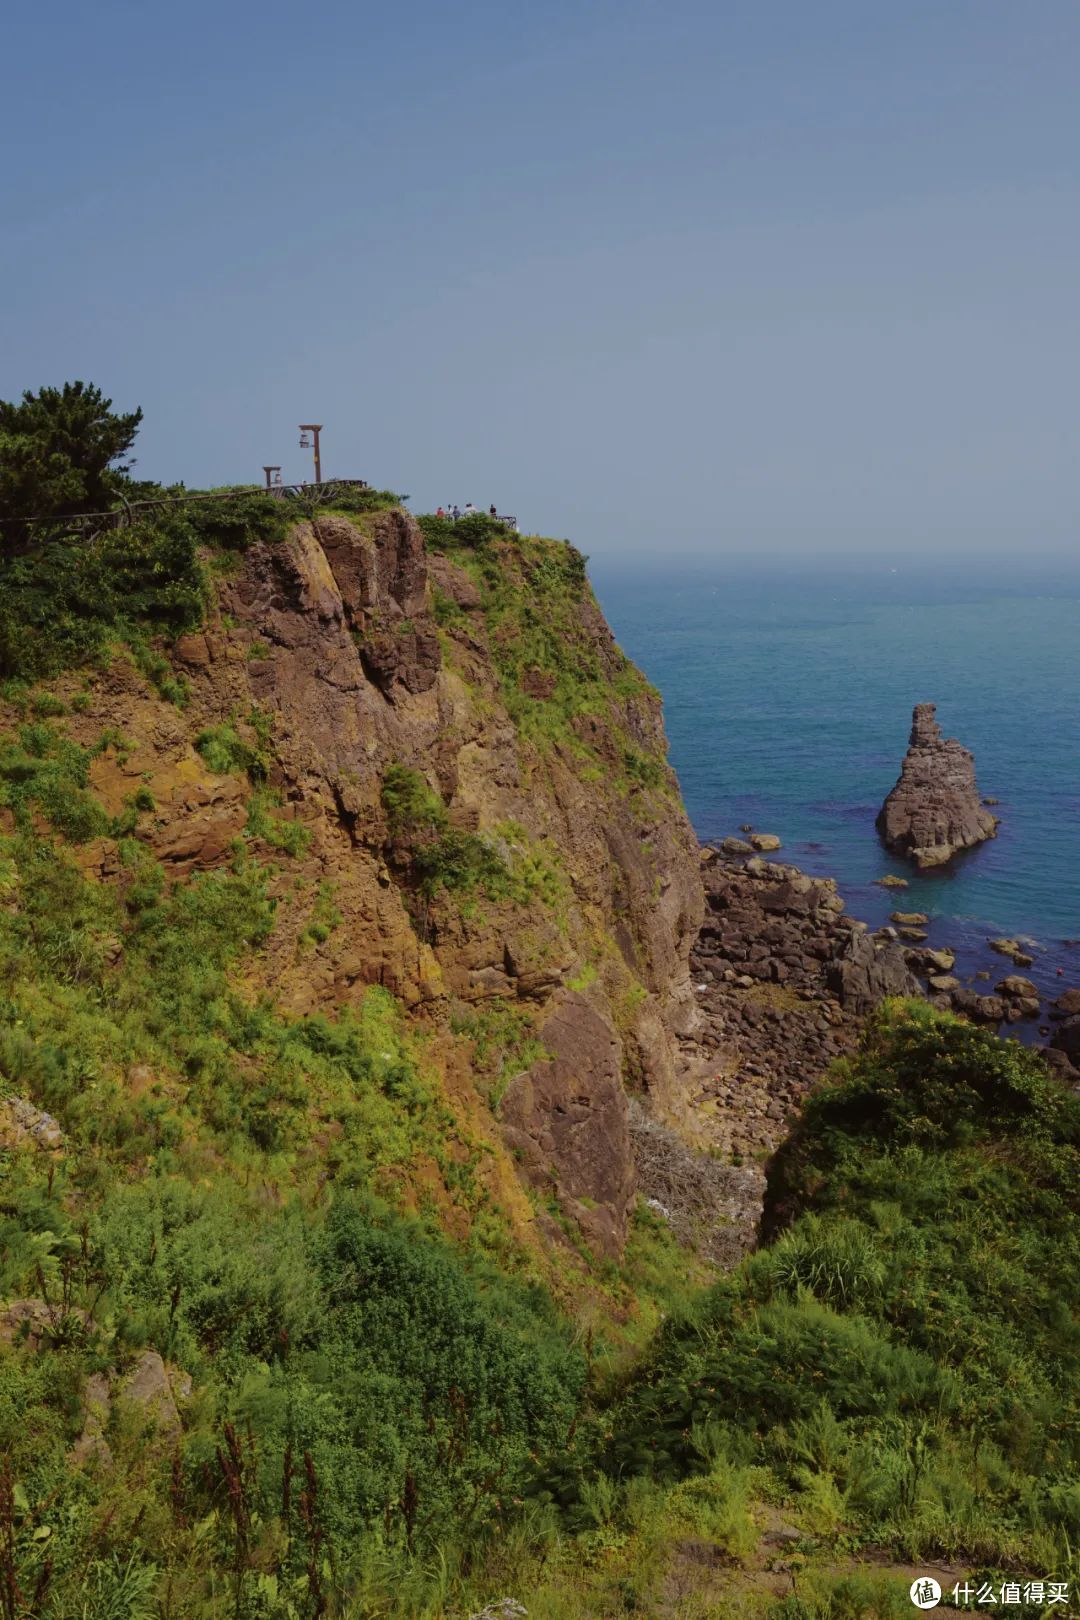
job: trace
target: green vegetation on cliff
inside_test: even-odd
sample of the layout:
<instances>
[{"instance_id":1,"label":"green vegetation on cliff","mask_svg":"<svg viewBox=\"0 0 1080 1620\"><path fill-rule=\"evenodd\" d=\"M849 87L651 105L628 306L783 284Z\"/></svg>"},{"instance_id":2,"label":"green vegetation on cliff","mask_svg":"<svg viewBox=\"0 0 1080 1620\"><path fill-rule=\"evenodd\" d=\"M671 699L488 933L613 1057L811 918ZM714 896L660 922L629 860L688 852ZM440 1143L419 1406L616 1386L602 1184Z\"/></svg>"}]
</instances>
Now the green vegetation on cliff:
<instances>
[{"instance_id":1,"label":"green vegetation on cliff","mask_svg":"<svg viewBox=\"0 0 1080 1620\"><path fill-rule=\"evenodd\" d=\"M890 1544L910 1558L956 1557L991 1566L1055 1571L1067 1579L1080 1528L1080 1326L1080 1100L1066 1093L1033 1054L919 1004L900 1004L881 1011L856 1056L812 1100L770 1172L771 1243L660 1333L648 1357L583 1446L583 1472L564 1459L548 1483L573 1517L595 1497L594 1460L598 1451L612 1485L613 1519L638 1480L669 1481L754 1469L756 1490L787 1505L808 1536L843 1546Z\"/></svg>"},{"instance_id":2,"label":"green vegetation on cliff","mask_svg":"<svg viewBox=\"0 0 1080 1620\"><path fill-rule=\"evenodd\" d=\"M77 383L26 394L18 405L0 401L0 678L35 680L101 657L112 640L130 640L141 650L151 635L175 636L199 624L208 603L209 583L203 555L241 552L259 541L279 542L312 507L302 499L271 499L257 489L239 487L204 493L133 480L121 458L131 450L143 413L116 414L97 388ZM390 492L358 489L337 494L333 509L361 513L384 509L398 501Z\"/></svg>"},{"instance_id":3,"label":"green vegetation on cliff","mask_svg":"<svg viewBox=\"0 0 1080 1620\"><path fill-rule=\"evenodd\" d=\"M90 390L0 412L0 437L25 439L0 485L0 514L12 519L0 563L0 972L0 1620L306 1620L310 1617L460 1617L513 1593L536 1620L676 1614L834 1620L911 1611L846 1564L865 1550L1071 1579L1080 1522L1080 1107L1028 1053L918 1004L885 1008L854 1058L836 1069L769 1170L769 1240L731 1275L699 1288L706 1268L678 1247L661 1215L639 1207L621 1263L555 1237L553 1258L510 1217L514 1195L534 1226L558 1234L558 1199L496 1183L494 1115L510 1078L545 1056L537 1002L496 992L446 1015L453 1060L440 1068L435 1027L362 979L338 1014L283 1011L276 976L343 927L333 882L305 862L311 835L286 799L269 711L251 701L206 712L171 657L173 639L203 623L239 552L286 538L287 508L254 491L160 504L125 528L73 529L79 501L110 510L136 490L112 464L137 427ZM653 694L609 639L574 548L469 521L420 520L429 545L464 572L476 605L435 599L449 640L475 610L503 703L537 772L573 761L572 785L659 815L672 781L657 748ZM556 850L512 820L463 831L425 774L382 758L368 803L374 831L362 859L413 898L541 907L556 936L572 883ZM145 778L122 773L136 741L87 714L91 676L146 691L117 644L152 683L141 714L200 780L241 813L202 871L181 845L164 857L147 834L160 807ZM762 1530L781 1523L800 1591L782 1601L764 1584ZM93 452L83 463L52 440L81 413ZM596 994L603 954L565 980L573 995ZM391 497L361 490L353 501L360 522ZM255 643L229 647L239 669L262 663Z\"/></svg>"},{"instance_id":4,"label":"green vegetation on cliff","mask_svg":"<svg viewBox=\"0 0 1080 1620\"><path fill-rule=\"evenodd\" d=\"M658 694L612 640L589 587L585 557L572 544L530 536L509 536L503 526L479 513L456 522L425 515L418 520L430 550L444 554L467 573L479 590L493 660L499 675L503 701L520 734L543 749L557 744L597 773L594 780L610 783L627 795L644 790L671 790L672 774L643 735L638 702L653 703ZM615 753L598 754L594 722L600 718L618 743ZM452 626L457 616L443 607L443 621Z\"/></svg>"}]
</instances>

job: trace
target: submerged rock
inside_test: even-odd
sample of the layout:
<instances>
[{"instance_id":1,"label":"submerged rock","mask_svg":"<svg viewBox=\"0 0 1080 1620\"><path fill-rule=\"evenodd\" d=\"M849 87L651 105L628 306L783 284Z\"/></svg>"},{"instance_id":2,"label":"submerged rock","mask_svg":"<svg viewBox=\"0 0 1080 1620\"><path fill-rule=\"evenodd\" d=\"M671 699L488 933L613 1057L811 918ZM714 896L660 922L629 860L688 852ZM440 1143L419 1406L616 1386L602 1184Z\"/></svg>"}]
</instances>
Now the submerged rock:
<instances>
[{"instance_id":1,"label":"submerged rock","mask_svg":"<svg viewBox=\"0 0 1080 1620\"><path fill-rule=\"evenodd\" d=\"M885 801L876 824L887 847L925 869L943 865L958 852L995 836L998 820L982 806L977 785L973 755L955 739L945 739L935 719L934 703L915 705L909 744L899 779Z\"/></svg>"}]
</instances>

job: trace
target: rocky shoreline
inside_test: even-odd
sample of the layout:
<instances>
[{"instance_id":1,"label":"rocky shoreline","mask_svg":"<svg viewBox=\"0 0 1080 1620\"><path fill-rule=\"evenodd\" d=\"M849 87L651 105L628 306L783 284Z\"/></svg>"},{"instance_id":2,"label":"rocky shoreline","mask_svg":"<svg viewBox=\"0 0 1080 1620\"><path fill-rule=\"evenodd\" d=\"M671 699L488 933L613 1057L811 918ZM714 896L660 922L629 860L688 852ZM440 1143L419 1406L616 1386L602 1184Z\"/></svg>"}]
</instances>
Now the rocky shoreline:
<instances>
[{"instance_id":1,"label":"rocky shoreline","mask_svg":"<svg viewBox=\"0 0 1080 1620\"><path fill-rule=\"evenodd\" d=\"M811 877L792 866L735 848L739 839L701 850L707 912L690 960L700 1022L693 1036L681 1042L684 1069L694 1110L707 1116L713 1150L737 1163L766 1158L785 1136L790 1118L831 1061L852 1048L868 1013L887 995L922 996L973 1021L1007 1032L1013 1024L1038 1019L1044 1057L1068 1082L1080 1085L1080 989L1067 990L1051 1003L1044 1002L1030 978L1009 971L985 990L953 976L954 951L928 946L925 914L896 911L889 926L875 930L848 915L834 879ZM1017 941L990 942L1005 958L1024 957Z\"/></svg>"}]
</instances>

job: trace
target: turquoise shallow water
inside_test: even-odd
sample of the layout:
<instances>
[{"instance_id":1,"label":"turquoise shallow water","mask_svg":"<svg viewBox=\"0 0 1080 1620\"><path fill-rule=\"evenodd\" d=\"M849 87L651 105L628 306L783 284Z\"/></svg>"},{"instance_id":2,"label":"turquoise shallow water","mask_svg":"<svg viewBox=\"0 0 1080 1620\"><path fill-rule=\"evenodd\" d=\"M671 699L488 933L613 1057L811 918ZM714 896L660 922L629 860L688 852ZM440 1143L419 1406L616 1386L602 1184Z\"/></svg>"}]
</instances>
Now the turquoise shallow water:
<instances>
[{"instance_id":1,"label":"turquoise shallow water","mask_svg":"<svg viewBox=\"0 0 1080 1620\"><path fill-rule=\"evenodd\" d=\"M896 907L931 915L931 944L952 944L960 953L958 971L992 967L996 978L1008 965L985 949L988 936L1026 935L1038 942L1033 976L1053 993L1080 978L1080 578L1037 583L898 573L740 574L730 566L653 575L594 567L598 596L621 644L662 692L672 756L695 829L703 840L737 832L742 823L781 835L785 856L811 872L835 876L851 912L877 925ZM999 799L999 836L936 876L920 877L883 850L873 825L876 812L900 770L915 701L937 701L941 727L975 751L980 790ZM905 891L882 891L872 880L891 870L911 880Z\"/></svg>"}]
</instances>

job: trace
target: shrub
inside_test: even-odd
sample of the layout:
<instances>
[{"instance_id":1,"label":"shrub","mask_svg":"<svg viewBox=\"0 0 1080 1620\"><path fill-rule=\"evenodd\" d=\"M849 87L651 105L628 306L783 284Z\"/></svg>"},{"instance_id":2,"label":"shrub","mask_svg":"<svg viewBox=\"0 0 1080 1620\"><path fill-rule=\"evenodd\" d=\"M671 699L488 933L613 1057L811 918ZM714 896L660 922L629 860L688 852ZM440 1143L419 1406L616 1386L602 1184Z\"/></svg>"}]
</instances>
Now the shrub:
<instances>
[{"instance_id":1,"label":"shrub","mask_svg":"<svg viewBox=\"0 0 1080 1620\"><path fill-rule=\"evenodd\" d=\"M31 811L35 806L53 827L75 844L106 833L111 824L103 809L86 790L92 754L64 737L57 729L42 721L21 727L17 740L0 741L0 803L11 808L18 826L27 831L31 824Z\"/></svg>"},{"instance_id":2,"label":"shrub","mask_svg":"<svg viewBox=\"0 0 1080 1620\"><path fill-rule=\"evenodd\" d=\"M261 744L252 745L242 737L232 722L204 729L195 739L196 747L211 771L221 775L244 773L255 783L264 781L268 773L268 762Z\"/></svg>"},{"instance_id":3,"label":"shrub","mask_svg":"<svg viewBox=\"0 0 1080 1620\"><path fill-rule=\"evenodd\" d=\"M95 539L57 538L36 553L0 560L0 674L33 679L100 658L111 640L137 634L179 634L201 622L206 598L206 580L197 558L195 536L178 515L165 514L153 523L103 533Z\"/></svg>"},{"instance_id":4,"label":"shrub","mask_svg":"<svg viewBox=\"0 0 1080 1620\"><path fill-rule=\"evenodd\" d=\"M421 894L429 901L441 890L465 894L479 889L494 898L510 893L510 869L496 848L482 836L450 827L444 802L417 770L396 763L389 766L383 778L382 802L392 837L408 850L408 861L417 878Z\"/></svg>"},{"instance_id":5,"label":"shrub","mask_svg":"<svg viewBox=\"0 0 1080 1620\"><path fill-rule=\"evenodd\" d=\"M480 890L495 899L510 892L510 873L500 854L481 836L449 827L435 840L420 845L413 851L413 865L419 876L421 891L430 899L441 889L462 893Z\"/></svg>"},{"instance_id":6,"label":"shrub","mask_svg":"<svg viewBox=\"0 0 1080 1620\"><path fill-rule=\"evenodd\" d=\"M1080 1422L1072 1392L1080 1378L1080 1341L1074 1327L1080 1300L1080 1105L1030 1053L917 1003L885 1007L870 1027L858 1055L808 1102L801 1125L769 1170L769 1210L781 1236L660 1334L653 1353L625 1393L614 1416L609 1466L673 1478L699 1468L690 1440L694 1426L724 1418L752 1436L758 1460L776 1470L820 1524L857 1523L862 1534L896 1542L911 1557L936 1549L1003 1561L1016 1556L1016 1525L1035 1535L1058 1510L1055 1486L1080 1464Z\"/></svg>"},{"instance_id":7,"label":"shrub","mask_svg":"<svg viewBox=\"0 0 1080 1620\"><path fill-rule=\"evenodd\" d=\"M280 796L262 786L252 796L247 805L248 818L245 831L251 837L260 839L289 856L298 857L305 854L311 843L311 830L301 822L273 815L273 808L280 804Z\"/></svg>"},{"instance_id":8,"label":"shrub","mask_svg":"<svg viewBox=\"0 0 1080 1620\"><path fill-rule=\"evenodd\" d=\"M385 772L380 795L392 836L410 842L440 833L446 826L447 818L445 806L439 794L430 787L419 771L393 762Z\"/></svg>"},{"instance_id":9,"label":"shrub","mask_svg":"<svg viewBox=\"0 0 1080 1620\"><path fill-rule=\"evenodd\" d=\"M198 542L229 552L243 551L260 542L273 544L285 538L295 521L295 514L284 501L253 488L236 486L219 489L205 495L193 492L194 497L183 504L184 516Z\"/></svg>"}]
</instances>

